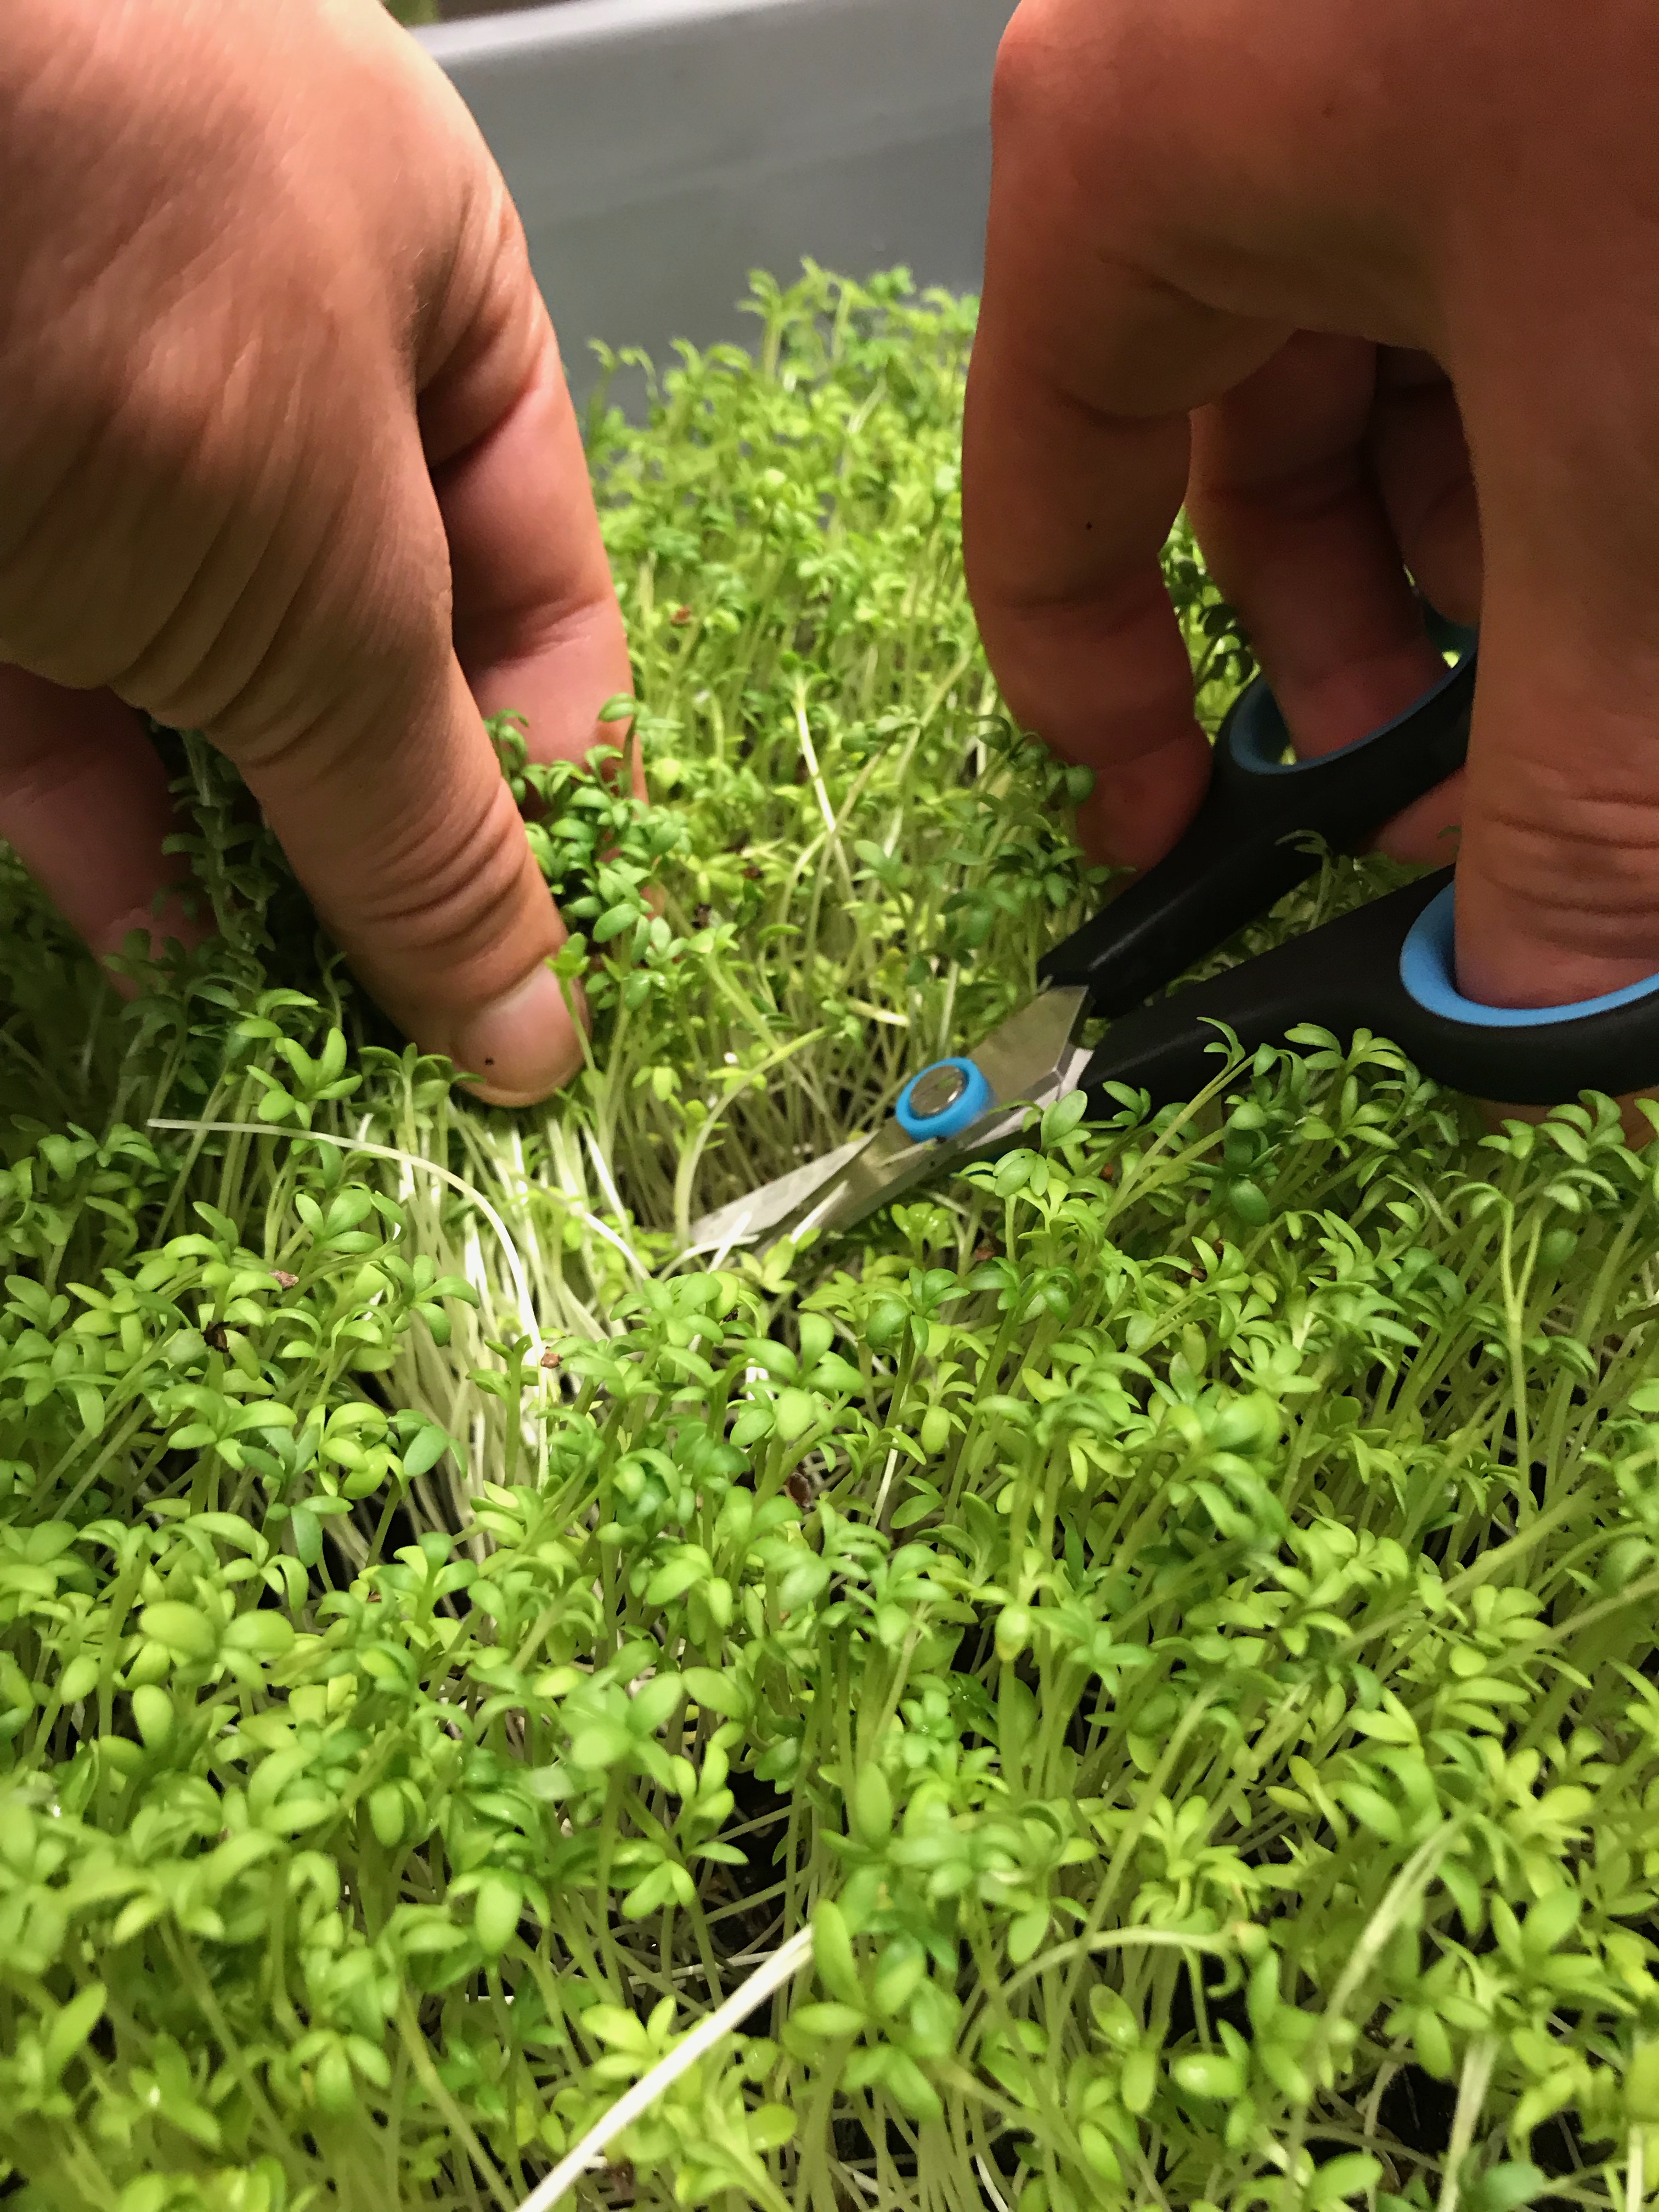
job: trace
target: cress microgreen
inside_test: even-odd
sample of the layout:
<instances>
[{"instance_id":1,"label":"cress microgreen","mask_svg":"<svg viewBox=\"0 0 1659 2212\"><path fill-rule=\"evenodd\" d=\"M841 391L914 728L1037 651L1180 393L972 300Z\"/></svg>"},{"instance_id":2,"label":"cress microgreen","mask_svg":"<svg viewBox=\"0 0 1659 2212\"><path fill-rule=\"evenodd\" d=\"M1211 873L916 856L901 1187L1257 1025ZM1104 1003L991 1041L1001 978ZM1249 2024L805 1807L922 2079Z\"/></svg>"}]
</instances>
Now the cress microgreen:
<instances>
[{"instance_id":1,"label":"cress microgreen","mask_svg":"<svg viewBox=\"0 0 1659 2212\"><path fill-rule=\"evenodd\" d=\"M233 779L193 738L172 738L213 945L151 967L124 1012L14 866L0 878L7 1022L0 1036L0 2185L28 2212L514 2207L628 2086L790 1936L812 1928L812 1967L618 2138L586 2203L1081 2209L1642 2204L1658 2151L1659 1421L1655 1168L1595 1102L1487 1139L1381 1040L1263 1054L1154 1121L1127 1095L1102 1126L1050 1109L1017 1150L926 1192L848 1241L705 1271L678 1256L694 1215L877 1119L917 1065L984 1030L1030 988L1036 958L1100 893L1065 831L1068 777L1008 729L978 653L959 572L957 435L969 307L809 272L793 289L757 283L758 353L683 351L637 428L600 399L588 427L603 517L636 651L650 811L600 771L531 768L511 717L494 731L596 1012L592 1067L544 1111L484 1113L386 1031L328 952ZM1180 532L1167 562L1212 721L1249 670L1237 630ZM1375 866L1330 864L1249 945L1365 894Z\"/></svg>"}]
</instances>

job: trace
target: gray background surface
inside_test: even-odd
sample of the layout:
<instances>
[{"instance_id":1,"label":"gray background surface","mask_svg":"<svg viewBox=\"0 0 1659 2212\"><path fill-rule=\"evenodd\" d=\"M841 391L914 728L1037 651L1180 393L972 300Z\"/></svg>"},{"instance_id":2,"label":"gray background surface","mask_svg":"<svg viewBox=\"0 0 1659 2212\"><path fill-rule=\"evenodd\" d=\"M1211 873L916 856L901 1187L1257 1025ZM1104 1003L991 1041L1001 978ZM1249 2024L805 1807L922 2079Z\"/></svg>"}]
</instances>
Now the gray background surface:
<instances>
[{"instance_id":1,"label":"gray background surface","mask_svg":"<svg viewBox=\"0 0 1659 2212\"><path fill-rule=\"evenodd\" d=\"M559 329L572 383L580 393L593 379L587 338L642 346L661 358L671 339L749 338L753 325L734 311L755 267L789 278L805 256L854 276L906 263L920 282L972 291L978 284L990 160L987 115L994 52L1013 0L556 0L556 4L440 25L417 33L459 86L500 161L525 222L537 272Z\"/></svg>"}]
</instances>

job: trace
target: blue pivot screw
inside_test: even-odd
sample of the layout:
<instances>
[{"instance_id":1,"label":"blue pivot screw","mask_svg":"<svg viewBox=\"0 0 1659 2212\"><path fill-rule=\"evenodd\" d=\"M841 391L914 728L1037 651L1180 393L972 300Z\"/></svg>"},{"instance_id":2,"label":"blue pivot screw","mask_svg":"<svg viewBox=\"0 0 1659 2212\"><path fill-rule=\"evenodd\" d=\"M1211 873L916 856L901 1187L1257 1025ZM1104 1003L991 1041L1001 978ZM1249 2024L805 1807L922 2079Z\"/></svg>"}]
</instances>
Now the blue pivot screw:
<instances>
[{"instance_id":1,"label":"blue pivot screw","mask_svg":"<svg viewBox=\"0 0 1659 2212\"><path fill-rule=\"evenodd\" d=\"M896 1105L895 1116L906 1134L919 1143L952 1137L974 1124L996 1103L988 1079L970 1059L952 1057L938 1061L915 1076L902 1092Z\"/></svg>"}]
</instances>

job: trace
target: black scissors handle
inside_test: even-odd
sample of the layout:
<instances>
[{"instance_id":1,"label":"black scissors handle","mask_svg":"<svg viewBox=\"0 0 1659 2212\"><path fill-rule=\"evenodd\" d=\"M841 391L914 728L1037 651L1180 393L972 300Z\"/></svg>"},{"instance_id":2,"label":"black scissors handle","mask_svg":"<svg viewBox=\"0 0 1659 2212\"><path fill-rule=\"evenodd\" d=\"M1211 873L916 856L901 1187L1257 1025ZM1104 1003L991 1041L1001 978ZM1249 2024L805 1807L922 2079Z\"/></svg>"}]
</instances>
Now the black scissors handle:
<instances>
[{"instance_id":1,"label":"black scissors handle","mask_svg":"<svg viewBox=\"0 0 1659 2212\"><path fill-rule=\"evenodd\" d=\"M1333 1032L1346 1043L1360 1027L1391 1038L1428 1074L1449 1087L1505 1103L1548 1105L1593 1089L1616 1096L1659 1085L1659 978L1576 1006L1515 1012L1478 1006L1458 998L1451 975L1450 868L1431 875L1228 971L1118 1018L1082 1073L1079 1086L1097 1101L1107 1082L1148 1091L1155 1107L1189 1097L1218 1073L1217 1022L1231 1029L1246 1051L1285 1042L1291 1029L1309 1023Z\"/></svg>"},{"instance_id":2,"label":"black scissors handle","mask_svg":"<svg viewBox=\"0 0 1659 2212\"><path fill-rule=\"evenodd\" d=\"M1115 1016L1138 1006L1316 871L1320 860L1307 842L1316 836L1334 850L1353 850L1396 813L1463 765L1477 663L1473 633L1451 634L1462 656L1444 677L1401 716L1339 752L1306 762L1285 761L1290 736L1276 703L1260 678L1240 696L1217 739L1211 786L1199 812L1176 848L1098 915L1044 956L1037 972L1045 983L1087 988L1095 1013Z\"/></svg>"}]
</instances>

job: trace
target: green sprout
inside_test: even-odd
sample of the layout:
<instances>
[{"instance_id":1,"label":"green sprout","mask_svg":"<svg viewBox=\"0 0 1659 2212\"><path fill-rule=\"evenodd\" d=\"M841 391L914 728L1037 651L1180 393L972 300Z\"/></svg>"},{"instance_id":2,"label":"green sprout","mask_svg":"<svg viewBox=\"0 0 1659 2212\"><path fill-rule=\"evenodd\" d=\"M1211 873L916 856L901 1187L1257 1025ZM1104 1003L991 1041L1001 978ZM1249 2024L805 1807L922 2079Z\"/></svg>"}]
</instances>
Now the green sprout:
<instances>
[{"instance_id":1,"label":"green sprout","mask_svg":"<svg viewBox=\"0 0 1659 2212\"><path fill-rule=\"evenodd\" d=\"M842 1239L706 1267L684 1246L701 1212L876 1122L918 1066L981 1034L1030 989L1038 956L1103 896L1067 828L1080 784L1009 726L981 658L960 576L957 434L970 306L809 270L793 289L757 283L757 351L681 349L637 428L602 396L588 426L598 494L635 649L650 809L593 763L536 769L510 716L494 732L595 1009L592 1062L565 1097L522 1115L472 1106L358 998L231 775L195 737L169 734L210 945L131 969L124 1007L13 864L0 871L0 2185L21 2212L537 2212L630 2089L638 2106L562 2202L797 2211L1066 2212L1640 2207L1659 2156L1658 1175L1597 1098L1491 1136L1380 1037L1218 1059L1203 1095L1153 1116L1128 1092L1091 1125L1075 1099L1035 1117L1024 1140ZM1211 724L1249 672L1239 631L1181 532L1166 560ZM1385 871L1332 861L1228 958L1366 896Z\"/></svg>"}]
</instances>

